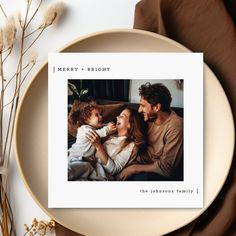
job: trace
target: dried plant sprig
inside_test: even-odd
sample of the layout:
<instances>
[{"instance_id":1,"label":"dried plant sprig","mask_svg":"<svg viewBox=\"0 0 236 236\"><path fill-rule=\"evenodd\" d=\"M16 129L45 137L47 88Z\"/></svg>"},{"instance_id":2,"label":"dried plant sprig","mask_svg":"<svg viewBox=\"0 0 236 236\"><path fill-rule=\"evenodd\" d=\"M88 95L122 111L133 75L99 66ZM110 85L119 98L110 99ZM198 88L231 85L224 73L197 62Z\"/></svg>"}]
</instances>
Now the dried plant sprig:
<instances>
[{"instance_id":1,"label":"dried plant sprig","mask_svg":"<svg viewBox=\"0 0 236 236\"><path fill-rule=\"evenodd\" d=\"M15 228L14 230L13 223L13 214L10 205L5 189L2 185L2 178L0 178L0 195L1 199L0 203L0 207L2 214L2 219L0 222L1 229L2 235L16 235ZM9 224L8 222L10 222L10 226Z\"/></svg>"},{"instance_id":2,"label":"dried plant sprig","mask_svg":"<svg viewBox=\"0 0 236 236\"><path fill-rule=\"evenodd\" d=\"M49 221L42 221L44 220L38 221L35 217L32 222L31 226L29 226L26 224L24 224L25 232L24 236L29 235L29 236L34 235L38 235L42 236L46 235L48 229L51 233L55 230L56 226L56 222L52 219L48 222Z\"/></svg>"},{"instance_id":3,"label":"dried plant sprig","mask_svg":"<svg viewBox=\"0 0 236 236\"><path fill-rule=\"evenodd\" d=\"M20 93L20 88L21 86L24 82L29 74L33 68L36 62L35 63L31 62L29 62L25 67L25 68L30 66L31 65L30 69L28 70L21 82L19 88L15 91L11 100L2 107L4 108L8 106L8 105L12 104L13 100L14 102L15 96L16 96L19 91ZM4 152L5 154L5 151Z\"/></svg>"},{"instance_id":4,"label":"dried plant sprig","mask_svg":"<svg viewBox=\"0 0 236 236\"><path fill-rule=\"evenodd\" d=\"M8 18L0 3L0 13L2 12L6 18L6 26L0 29L0 87L1 91L0 96L0 231L0 235L16 235L13 222L14 222L13 216L7 194L7 176L10 157L11 153L13 134L17 109L22 85L37 62L37 53L34 52L28 53L28 51L41 36L45 29L57 21L62 13L63 8L61 3L55 4L50 8L52 12L47 13L53 14L53 18L48 15L47 22L45 16L43 23L32 32L38 32L35 38L31 39L26 36L29 35L33 35L29 32L29 27L28 27L38 12L43 0L40 0L38 5L32 12L31 5L32 0L26 0L26 4L27 4L25 12L22 17L20 13L18 13L14 21L12 17ZM4 72L4 66L6 61L11 54L15 44L16 38L19 34L20 47L18 51L18 62L12 76L10 78L6 78ZM46 224L44 221L40 221L37 225L38 229L38 233L42 233L45 225L50 229L55 223ZM13 86L13 92L11 100L7 103L5 100L5 94L10 84ZM18 22L20 26L19 33L16 34L16 22ZM3 118L6 113L8 114L8 121L3 123ZM25 58L29 53L29 57L27 63L25 63ZM10 109L8 110L4 109L10 104ZM5 135L3 135L3 128L5 131Z\"/></svg>"},{"instance_id":5,"label":"dried plant sprig","mask_svg":"<svg viewBox=\"0 0 236 236\"><path fill-rule=\"evenodd\" d=\"M40 8L43 1L44 0L40 0L40 1L35 11L29 20L26 25L26 29L28 27L34 18L35 16L38 12ZM27 2L28 4L28 1Z\"/></svg>"},{"instance_id":6,"label":"dried plant sprig","mask_svg":"<svg viewBox=\"0 0 236 236\"><path fill-rule=\"evenodd\" d=\"M1 4L0 5L0 9L5 17L6 19L7 17L7 15Z\"/></svg>"},{"instance_id":7,"label":"dried plant sprig","mask_svg":"<svg viewBox=\"0 0 236 236\"><path fill-rule=\"evenodd\" d=\"M0 27L0 53L2 53L4 44L3 39L3 31Z\"/></svg>"},{"instance_id":8,"label":"dried plant sprig","mask_svg":"<svg viewBox=\"0 0 236 236\"><path fill-rule=\"evenodd\" d=\"M23 23L21 13L19 10L15 16L15 22L19 24L21 29L23 28Z\"/></svg>"},{"instance_id":9,"label":"dried plant sprig","mask_svg":"<svg viewBox=\"0 0 236 236\"><path fill-rule=\"evenodd\" d=\"M14 80L17 75L16 73L14 74L13 74L11 78L7 80L7 83L5 85L4 90L6 90L10 83ZM24 72L30 65L30 63L29 63L22 68L22 72Z\"/></svg>"},{"instance_id":10,"label":"dried plant sprig","mask_svg":"<svg viewBox=\"0 0 236 236\"><path fill-rule=\"evenodd\" d=\"M35 38L32 42L28 47L28 48L24 50L23 55L29 50L32 46L39 38L47 27L51 26L51 25L59 20L63 13L64 9L64 4L63 2L59 2L57 3L52 5L47 8L44 14L44 17L43 22L37 29L26 35L24 35L24 38L26 38L31 35L39 31L38 35Z\"/></svg>"},{"instance_id":11,"label":"dried plant sprig","mask_svg":"<svg viewBox=\"0 0 236 236\"><path fill-rule=\"evenodd\" d=\"M29 57L29 61L28 64L35 64L37 60L38 56L38 52L34 50L31 50Z\"/></svg>"},{"instance_id":12,"label":"dried plant sprig","mask_svg":"<svg viewBox=\"0 0 236 236\"><path fill-rule=\"evenodd\" d=\"M4 48L6 49L2 52L7 52L8 50L8 53L3 60L3 64L12 52L16 37L16 33L17 31L15 23L14 17L10 17L7 21L5 26L2 31L3 43L3 50Z\"/></svg>"},{"instance_id":13,"label":"dried plant sprig","mask_svg":"<svg viewBox=\"0 0 236 236\"><path fill-rule=\"evenodd\" d=\"M12 48L16 38L16 26L15 21L13 17L9 17L11 18L8 18L5 26L3 29L3 45L7 50L11 48Z\"/></svg>"},{"instance_id":14,"label":"dried plant sprig","mask_svg":"<svg viewBox=\"0 0 236 236\"><path fill-rule=\"evenodd\" d=\"M42 26L40 27L46 27L53 24L55 22L59 21L59 20L62 15L64 11L64 4L63 2L59 2L57 3L52 5L48 7L45 11Z\"/></svg>"},{"instance_id":15,"label":"dried plant sprig","mask_svg":"<svg viewBox=\"0 0 236 236\"><path fill-rule=\"evenodd\" d=\"M39 27L32 31L26 35L25 34L25 38L26 38L36 33L37 32L39 32L38 36L36 37L36 41L38 38L45 29L51 25L59 21L61 17L63 14L65 7L63 2L58 2L58 3L48 6L45 10L43 20ZM41 0L39 4L40 7L42 1L42 0ZM28 22L27 27L30 22L32 19Z\"/></svg>"}]
</instances>

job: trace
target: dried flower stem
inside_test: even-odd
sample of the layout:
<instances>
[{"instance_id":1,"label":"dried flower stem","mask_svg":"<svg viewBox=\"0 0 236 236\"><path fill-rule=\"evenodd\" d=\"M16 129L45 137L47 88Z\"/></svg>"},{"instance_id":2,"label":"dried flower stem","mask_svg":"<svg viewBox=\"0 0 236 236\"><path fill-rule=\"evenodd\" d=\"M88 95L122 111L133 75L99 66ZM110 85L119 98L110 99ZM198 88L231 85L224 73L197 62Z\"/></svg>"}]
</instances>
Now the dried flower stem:
<instances>
[{"instance_id":1,"label":"dried flower stem","mask_svg":"<svg viewBox=\"0 0 236 236\"><path fill-rule=\"evenodd\" d=\"M42 28L40 27L38 27L38 28L29 33L25 36L25 39L33 34L37 32Z\"/></svg>"},{"instance_id":2,"label":"dried flower stem","mask_svg":"<svg viewBox=\"0 0 236 236\"><path fill-rule=\"evenodd\" d=\"M26 25L25 28L27 28L37 13L42 3L42 0L40 0L39 4L38 5L38 6L33 14Z\"/></svg>"},{"instance_id":3,"label":"dried flower stem","mask_svg":"<svg viewBox=\"0 0 236 236\"><path fill-rule=\"evenodd\" d=\"M28 47L29 48L25 49L23 53L22 52L23 56L34 44L39 38L42 34L46 28L46 26L43 26L43 27L39 33L33 41Z\"/></svg>"},{"instance_id":4,"label":"dried flower stem","mask_svg":"<svg viewBox=\"0 0 236 236\"><path fill-rule=\"evenodd\" d=\"M23 20L19 14L18 19L21 28L19 57L15 72L10 79L5 80L3 68L4 64L11 54L15 43L16 30L15 23L12 19L8 19L4 10L0 3L0 9L8 20L6 27L0 30L0 83L1 87L0 102L0 228L2 235L7 236L17 235L13 229L13 216L7 196L7 167L8 169L11 154L13 135L15 124L16 114L18 107L21 89L22 85L35 65L36 59L36 54L32 54L29 62L25 65L23 65L25 56L29 49L32 47L42 34L46 28L53 24L59 17L62 12L63 4L59 3L51 6L44 16L44 20L41 25L31 32L27 32L28 27L38 12L42 4L43 0L40 0L38 5L33 13L29 16L32 0L27 0L26 3L27 4ZM4 97L6 90L10 84L14 86L14 91L11 100L6 104L4 104ZM41 227L47 226L51 229L54 225L51 221L47 224L43 221L38 222L34 221ZM7 122L3 125L3 118L6 112L4 110L9 105L11 105L7 113L9 116ZM25 47L26 39L27 38L35 33L38 33L35 38L31 39L29 46ZM28 233L31 235L36 235L33 231ZM6 128L6 135L3 131L3 128ZM37 228L37 230L41 230L41 228Z\"/></svg>"},{"instance_id":5,"label":"dried flower stem","mask_svg":"<svg viewBox=\"0 0 236 236\"><path fill-rule=\"evenodd\" d=\"M13 49L13 45L9 50L8 48L9 52L8 53L3 60L3 64L5 62L10 55Z\"/></svg>"},{"instance_id":6,"label":"dried flower stem","mask_svg":"<svg viewBox=\"0 0 236 236\"><path fill-rule=\"evenodd\" d=\"M3 108L4 108L11 104L13 101L15 97L19 91L21 86L24 82L27 77L33 68L34 66L34 64L32 64L30 68L25 75L20 84L20 85L15 92L11 101L4 105ZM26 67L27 67L30 65L28 64Z\"/></svg>"},{"instance_id":7,"label":"dried flower stem","mask_svg":"<svg viewBox=\"0 0 236 236\"><path fill-rule=\"evenodd\" d=\"M2 12L5 17L6 19L7 17L7 16L1 4L0 3L0 8Z\"/></svg>"},{"instance_id":8,"label":"dried flower stem","mask_svg":"<svg viewBox=\"0 0 236 236\"><path fill-rule=\"evenodd\" d=\"M4 92L6 90L9 85L13 80L16 76L17 74L16 72L8 81L5 86L4 88ZM28 63L24 68L23 66L22 72L27 68L28 68L30 64Z\"/></svg>"},{"instance_id":9,"label":"dried flower stem","mask_svg":"<svg viewBox=\"0 0 236 236\"><path fill-rule=\"evenodd\" d=\"M9 103L5 104L3 108L4 108L9 105L12 104L12 108L10 109L13 109L13 101L17 93L21 91L19 91L20 89L20 87L19 87L16 92L15 92L13 97L11 101ZM31 71L35 65L36 64L32 64L32 65L26 74L21 82L20 86L24 83L24 82L28 75ZM10 127L11 123L8 123L7 132L5 143L9 143L8 142L10 131ZM7 145L4 146L3 156L7 155L6 154ZM9 149L10 151L11 146L11 142L10 141ZM10 114L10 119L12 118L12 114ZM27 66L23 67L25 68L29 66L28 64ZM8 160L9 162L9 159Z\"/></svg>"},{"instance_id":10,"label":"dried flower stem","mask_svg":"<svg viewBox=\"0 0 236 236\"><path fill-rule=\"evenodd\" d=\"M21 84L22 72L21 74L23 67L23 59L24 41L24 37L26 28L27 20L31 3L31 0L27 2L27 7L24 21L23 26L21 38L20 55L19 63L17 68L16 79L16 83L14 95L10 112L10 117L12 117L12 114L14 110L12 125L12 131L10 136L10 140L7 158L7 162L9 162L10 157L10 153L12 142L13 133L17 107L18 107L19 93L20 92L18 89L20 87L19 85ZM11 120L10 118L9 120L8 127L10 126ZM7 144L7 142L4 143ZM18 92L16 91L18 90ZM15 109L14 108L15 105ZM15 104L14 103L15 101Z\"/></svg>"},{"instance_id":11,"label":"dried flower stem","mask_svg":"<svg viewBox=\"0 0 236 236\"><path fill-rule=\"evenodd\" d=\"M3 154L1 161L1 166L8 166L9 164L11 150L13 133L17 107L18 107L19 95L20 90L19 89L21 84L23 67L23 55L22 55L24 48L24 40L25 28L29 11L31 1L27 3L27 7L21 39L21 45L19 62L17 68L16 76L16 80L14 96L12 103L7 130L6 141L5 139L4 151L3 148L3 136L2 132L3 128L3 112L4 104L3 100L4 96L4 91L3 70L1 72L2 76L1 111L0 129L1 131L1 148L0 153ZM9 235L16 234L12 230L13 220L12 213L10 216L11 210L10 205L5 203L9 202L8 201L7 196L5 190L6 190L7 176L3 179L1 175L1 202L3 202L3 205L1 205L2 213L1 228L3 235ZM1 70L3 67L3 63L8 57L11 53L13 47L11 47L7 55L3 61L1 53ZM10 221L11 229L9 234L9 227L8 218ZM8 144L8 152L6 155L7 146ZM4 164L4 158L6 159ZM10 141L9 139L10 136Z\"/></svg>"},{"instance_id":12,"label":"dried flower stem","mask_svg":"<svg viewBox=\"0 0 236 236\"><path fill-rule=\"evenodd\" d=\"M1 111L0 118L0 164L4 163L3 162L4 155L3 157L2 153L3 154L2 150L3 152L3 113L4 97L4 80L3 67L3 63L2 52L0 55L0 75L2 88L1 90L0 107Z\"/></svg>"},{"instance_id":13,"label":"dried flower stem","mask_svg":"<svg viewBox=\"0 0 236 236\"><path fill-rule=\"evenodd\" d=\"M28 15L30 7L31 1L27 2L27 7L24 22L22 25L21 45L20 54L21 55L17 69L17 73L15 74L16 80L15 91L12 100L6 105L12 104L10 111L10 117L7 130L9 131L10 129L11 120L13 119L12 124L12 133L10 136L10 140L12 140L13 133L14 127L15 115L18 105L18 104L20 89L19 89L24 81L25 81L26 77L25 76L22 80L22 72L24 68L23 69L22 61L23 57L26 53L34 44L42 34L43 32L49 25L44 25L39 27L39 30L41 27L41 31L39 33L29 46L24 50L24 41L25 37L26 29L31 21L38 11L39 7L41 6L42 0L41 0L36 10L33 14L29 21L27 22ZM7 160L8 161L10 157L11 141L10 141L8 153ZM31 67L29 72L25 75L27 76L31 70L33 68ZM4 155L6 152L6 148L4 148ZM8 134L7 137L6 141L9 141L8 140ZM55 12L55 16L56 18L56 14ZM13 116L12 118L12 114L13 112ZM3 108L5 107L4 105Z\"/></svg>"},{"instance_id":14,"label":"dried flower stem","mask_svg":"<svg viewBox=\"0 0 236 236\"><path fill-rule=\"evenodd\" d=\"M3 219L1 223L1 228L3 233L4 231L3 235L16 235L16 233L13 227L11 225L10 229L10 232L8 233L7 229L9 229L5 227L8 227L8 223L7 216L9 219L11 223L13 220L13 215L12 211L10 207L10 205L6 192L3 187L2 185L2 181L0 178L0 197L4 199L0 199L0 206L2 210L5 214L3 214Z\"/></svg>"},{"instance_id":15,"label":"dried flower stem","mask_svg":"<svg viewBox=\"0 0 236 236\"><path fill-rule=\"evenodd\" d=\"M7 211L6 202L6 198L4 198L3 201L3 229L4 235L9 236L8 230L7 229L8 225L7 220L7 214L8 216Z\"/></svg>"}]
</instances>

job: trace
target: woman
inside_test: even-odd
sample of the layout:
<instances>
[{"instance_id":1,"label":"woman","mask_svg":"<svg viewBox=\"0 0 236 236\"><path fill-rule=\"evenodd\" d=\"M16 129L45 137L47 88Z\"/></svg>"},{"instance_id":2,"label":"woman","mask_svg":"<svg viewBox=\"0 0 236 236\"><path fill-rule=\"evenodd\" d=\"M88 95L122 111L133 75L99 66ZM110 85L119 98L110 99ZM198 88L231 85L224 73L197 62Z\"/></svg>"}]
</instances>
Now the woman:
<instances>
[{"instance_id":1,"label":"woman","mask_svg":"<svg viewBox=\"0 0 236 236\"><path fill-rule=\"evenodd\" d=\"M139 113L135 110L130 108L125 108L117 118L116 126L117 134L110 136L102 145L100 138L95 131L92 131L87 134L87 137L96 149L96 156L103 167L105 172L113 176L121 172L122 169L134 160L138 152L141 148L145 147L146 141L145 130L146 124L143 120Z\"/></svg>"}]
</instances>

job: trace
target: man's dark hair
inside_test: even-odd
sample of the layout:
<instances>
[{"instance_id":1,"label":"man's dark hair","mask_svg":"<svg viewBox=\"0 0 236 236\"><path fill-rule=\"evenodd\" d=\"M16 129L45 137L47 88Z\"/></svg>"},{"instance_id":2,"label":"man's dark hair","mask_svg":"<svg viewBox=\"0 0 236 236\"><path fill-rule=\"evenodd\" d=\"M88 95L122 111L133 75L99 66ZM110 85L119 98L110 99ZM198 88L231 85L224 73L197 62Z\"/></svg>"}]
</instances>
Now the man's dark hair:
<instances>
[{"instance_id":1,"label":"man's dark hair","mask_svg":"<svg viewBox=\"0 0 236 236\"><path fill-rule=\"evenodd\" d=\"M148 83L141 85L141 87L139 89L139 95L141 96L149 103L153 106L157 105L159 102L161 105L161 111L166 112L167 112L170 110L170 106L172 99L171 94L167 87L160 83L150 84L148 81Z\"/></svg>"}]
</instances>

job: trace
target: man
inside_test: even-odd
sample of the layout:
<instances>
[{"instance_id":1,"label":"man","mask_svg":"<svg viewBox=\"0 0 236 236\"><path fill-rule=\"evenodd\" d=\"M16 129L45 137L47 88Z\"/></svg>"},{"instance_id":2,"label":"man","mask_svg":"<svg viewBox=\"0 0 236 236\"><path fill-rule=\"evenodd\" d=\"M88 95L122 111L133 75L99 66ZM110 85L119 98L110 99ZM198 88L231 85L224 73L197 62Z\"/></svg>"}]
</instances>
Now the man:
<instances>
[{"instance_id":1,"label":"man","mask_svg":"<svg viewBox=\"0 0 236 236\"><path fill-rule=\"evenodd\" d=\"M124 180L176 180L173 178L182 178L180 173L175 173L182 168L183 160L183 119L170 109L170 105L172 100L169 90L162 84L157 83L155 84L146 83L139 88L139 94L141 97L139 109L139 112L143 114L144 119L146 122L150 121L148 128L148 145L147 150L139 155L137 159L139 164L134 164L124 169L120 174L120 178Z\"/></svg>"}]
</instances>

